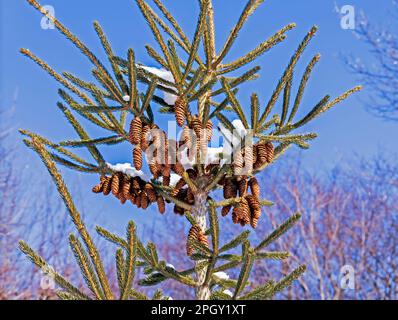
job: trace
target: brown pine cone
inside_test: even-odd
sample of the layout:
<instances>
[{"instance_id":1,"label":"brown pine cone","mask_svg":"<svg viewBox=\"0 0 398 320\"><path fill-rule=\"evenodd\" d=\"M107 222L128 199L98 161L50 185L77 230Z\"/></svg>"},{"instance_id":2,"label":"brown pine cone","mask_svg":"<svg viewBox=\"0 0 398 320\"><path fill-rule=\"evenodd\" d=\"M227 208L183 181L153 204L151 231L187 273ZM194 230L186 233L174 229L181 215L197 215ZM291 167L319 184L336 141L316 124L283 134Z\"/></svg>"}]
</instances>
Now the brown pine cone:
<instances>
[{"instance_id":1,"label":"brown pine cone","mask_svg":"<svg viewBox=\"0 0 398 320\"><path fill-rule=\"evenodd\" d=\"M163 186L170 186L171 178L170 176L163 176Z\"/></svg>"},{"instance_id":2,"label":"brown pine cone","mask_svg":"<svg viewBox=\"0 0 398 320\"><path fill-rule=\"evenodd\" d=\"M190 228L187 239L187 243L186 247L188 256L191 256L195 251L194 247L193 247L191 243L196 241L201 243L208 248L209 244L207 238L204 234L200 227L197 225L195 225Z\"/></svg>"},{"instance_id":3,"label":"brown pine cone","mask_svg":"<svg viewBox=\"0 0 398 320\"><path fill-rule=\"evenodd\" d=\"M168 164L167 164L163 166L162 175L163 173L163 185L165 186L169 186L170 184L171 170L171 166Z\"/></svg>"},{"instance_id":4,"label":"brown pine cone","mask_svg":"<svg viewBox=\"0 0 398 320\"><path fill-rule=\"evenodd\" d=\"M240 204L235 207L234 208L232 216L233 221L235 224L239 223L243 226L250 223L251 215L251 213L249 205L246 200L242 200Z\"/></svg>"},{"instance_id":5,"label":"brown pine cone","mask_svg":"<svg viewBox=\"0 0 398 320\"><path fill-rule=\"evenodd\" d=\"M244 178L238 182L239 195L240 197L244 197L246 195L248 187L248 183L247 178Z\"/></svg>"},{"instance_id":6,"label":"brown pine cone","mask_svg":"<svg viewBox=\"0 0 398 320\"><path fill-rule=\"evenodd\" d=\"M103 183L101 183L97 185L92 188L92 192L94 193L98 193L97 194L102 192L103 188Z\"/></svg>"},{"instance_id":7,"label":"brown pine cone","mask_svg":"<svg viewBox=\"0 0 398 320\"><path fill-rule=\"evenodd\" d=\"M150 202L153 203L151 202L156 202L156 193L152 185L148 183L145 186L145 191L147 195Z\"/></svg>"},{"instance_id":8,"label":"brown pine cone","mask_svg":"<svg viewBox=\"0 0 398 320\"><path fill-rule=\"evenodd\" d=\"M261 142L256 145L257 153L257 161L256 163L258 167L259 167L267 163L267 149L264 143L262 142Z\"/></svg>"},{"instance_id":9,"label":"brown pine cone","mask_svg":"<svg viewBox=\"0 0 398 320\"><path fill-rule=\"evenodd\" d=\"M221 215L224 217L228 215L232 207L231 205L227 205L229 206L224 206L221 211Z\"/></svg>"},{"instance_id":10,"label":"brown pine cone","mask_svg":"<svg viewBox=\"0 0 398 320\"><path fill-rule=\"evenodd\" d=\"M179 215L182 216L186 213L185 212L184 209L176 205L174 207L174 213Z\"/></svg>"},{"instance_id":11,"label":"brown pine cone","mask_svg":"<svg viewBox=\"0 0 398 320\"><path fill-rule=\"evenodd\" d=\"M254 163L253 147L250 145L246 146L245 146L243 150L244 155L244 159L245 167L248 171L251 171L255 162Z\"/></svg>"},{"instance_id":12,"label":"brown pine cone","mask_svg":"<svg viewBox=\"0 0 398 320\"><path fill-rule=\"evenodd\" d=\"M182 177L176 184L174 188L171 193L171 196L176 197L180 191L186 184L185 180Z\"/></svg>"},{"instance_id":13,"label":"brown pine cone","mask_svg":"<svg viewBox=\"0 0 398 320\"><path fill-rule=\"evenodd\" d=\"M119 193L117 196L117 197L120 201L122 205L126 203L127 199L124 197L123 193Z\"/></svg>"},{"instance_id":14,"label":"brown pine cone","mask_svg":"<svg viewBox=\"0 0 398 320\"><path fill-rule=\"evenodd\" d=\"M138 177L133 177L131 182L132 184L132 188L135 190L139 190L141 189L140 182L140 178Z\"/></svg>"},{"instance_id":15,"label":"brown pine cone","mask_svg":"<svg viewBox=\"0 0 398 320\"><path fill-rule=\"evenodd\" d=\"M122 192L124 197L128 200L131 198L130 189L131 188L131 184L130 180L128 180L126 179L123 183Z\"/></svg>"},{"instance_id":16,"label":"brown pine cone","mask_svg":"<svg viewBox=\"0 0 398 320\"><path fill-rule=\"evenodd\" d=\"M156 200L159 212L159 213L164 214L165 212L165 202L162 196L157 196L157 199Z\"/></svg>"},{"instance_id":17,"label":"brown pine cone","mask_svg":"<svg viewBox=\"0 0 398 320\"><path fill-rule=\"evenodd\" d=\"M142 154L141 145L136 145L136 146L133 151L133 160L134 166L137 170L141 170L142 168Z\"/></svg>"},{"instance_id":18,"label":"brown pine cone","mask_svg":"<svg viewBox=\"0 0 398 320\"><path fill-rule=\"evenodd\" d=\"M259 200L253 195L247 195L245 198L247 201L249 205L252 210L256 210L261 209L261 206Z\"/></svg>"},{"instance_id":19,"label":"brown pine cone","mask_svg":"<svg viewBox=\"0 0 398 320\"><path fill-rule=\"evenodd\" d=\"M252 193L254 197L256 197L258 200L260 197L260 186L256 177L252 177L249 182L249 185Z\"/></svg>"},{"instance_id":20,"label":"brown pine cone","mask_svg":"<svg viewBox=\"0 0 398 320\"><path fill-rule=\"evenodd\" d=\"M175 103L174 107L175 111L175 115L177 124L181 127L184 123L186 119L187 113L187 106L188 104L184 97L178 97Z\"/></svg>"},{"instance_id":21,"label":"brown pine cone","mask_svg":"<svg viewBox=\"0 0 398 320\"><path fill-rule=\"evenodd\" d=\"M243 200L240 205L241 205L242 209L242 213L241 222L242 225L246 225L250 223L251 219L251 212L250 207L247 201L245 200Z\"/></svg>"},{"instance_id":22,"label":"brown pine cone","mask_svg":"<svg viewBox=\"0 0 398 320\"><path fill-rule=\"evenodd\" d=\"M253 218L252 217L251 224L252 228L256 229L258 224L259 219Z\"/></svg>"},{"instance_id":23,"label":"brown pine cone","mask_svg":"<svg viewBox=\"0 0 398 320\"><path fill-rule=\"evenodd\" d=\"M272 143L273 142L269 142L265 144L266 152L266 160L269 164L270 163L273 161L274 157L274 147Z\"/></svg>"},{"instance_id":24,"label":"brown pine cone","mask_svg":"<svg viewBox=\"0 0 398 320\"><path fill-rule=\"evenodd\" d=\"M140 118L138 116L131 121L129 135L131 143L136 144L140 144L142 135L142 122Z\"/></svg>"},{"instance_id":25,"label":"brown pine cone","mask_svg":"<svg viewBox=\"0 0 398 320\"><path fill-rule=\"evenodd\" d=\"M237 186L235 180L232 178L226 178L224 183L223 194L225 199L229 199L234 198L237 196Z\"/></svg>"},{"instance_id":26,"label":"brown pine cone","mask_svg":"<svg viewBox=\"0 0 398 320\"><path fill-rule=\"evenodd\" d=\"M193 116L190 124L196 135L197 140L199 140L201 135L202 135L203 125L199 118L197 116Z\"/></svg>"},{"instance_id":27,"label":"brown pine cone","mask_svg":"<svg viewBox=\"0 0 398 320\"><path fill-rule=\"evenodd\" d=\"M119 174L117 173L112 176L112 180L111 185L112 194L116 196L117 195L119 194L121 185L121 178Z\"/></svg>"},{"instance_id":28,"label":"brown pine cone","mask_svg":"<svg viewBox=\"0 0 398 320\"><path fill-rule=\"evenodd\" d=\"M244 164L244 158L242 152L242 150L238 150L238 151L234 153L233 158L234 175L238 176L242 175Z\"/></svg>"},{"instance_id":29,"label":"brown pine cone","mask_svg":"<svg viewBox=\"0 0 398 320\"><path fill-rule=\"evenodd\" d=\"M147 209L149 205L149 200L147 195L145 191L142 191L141 194L141 205L142 209Z\"/></svg>"},{"instance_id":30,"label":"brown pine cone","mask_svg":"<svg viewBox=\"0 0 398 320\"><path fill-rule=\"evenodd\" d=\"M141 208L142 204L141 203L141 198L142 198L141 194L142 192L136 195L136 197L135 206L136 204L137 208Z\"/></svg>"},{"instance_id":31,"label":"brown pine cone","mask_svg":"<svg viewBox=\"0 0 398 320\"><path fill-rule=\"evenodd\" d=\"M188 146L190 146L192 145L192 141L193 139L191 130L188 126L184 126L184 127L181 134L181 142L182 142Z\"/></svg>"},{"instance_id":32,"label":"brown pine cone","mask_svg":"<svg viewBox=\"0 0 398 320\"><path fill-rule=\"evenodd\" d=\"M235 206L232 213L232 219L234 224L235 224L239 223L242 216L242 207L240 206Z\"/></svg>"},{"instance_id":33,"label":"brown pine cone","mask_svg":"<svg viewBox=\"0 0 398 320\"><path fill-rule=\"evenodd\" d=\"M103 185L103 194L105 195L109 195L111 191L111 177L107 177L104 182Z\"/></svg>"},{"instance_id":34,"label":"brown pine cone","mask_svg":"<svg viewBox=\"0 0 398 320\"><path fill-rule=\"evenodd\" d=\"M150 126L146 125L142 128L141 140L140 142L142 150L145 151L147 150L149 146L150 137Z\"/></svg>"}]
</instances>

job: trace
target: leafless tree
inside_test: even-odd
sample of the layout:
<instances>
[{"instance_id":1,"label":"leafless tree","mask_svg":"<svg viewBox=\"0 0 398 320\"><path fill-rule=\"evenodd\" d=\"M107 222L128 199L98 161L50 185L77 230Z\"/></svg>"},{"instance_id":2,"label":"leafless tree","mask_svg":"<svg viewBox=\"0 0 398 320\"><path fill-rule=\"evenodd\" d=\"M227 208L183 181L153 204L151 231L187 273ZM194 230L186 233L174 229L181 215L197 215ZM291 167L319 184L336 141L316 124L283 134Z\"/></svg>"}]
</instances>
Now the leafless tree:
<instances>
[{"instance_id":1,"label":"leafless tree","mask_svg":"<svg viewBox=\"0 0 398 320\"><path fill-rule=\"evenodd\" d=\"M398 15L398 1L392 1L394 8L393 12L386 12L386 16L389 22L384 25L377 25L371 22L365 14L361 14L359 21L354 32L357 37L367 46L372 57L370 61L365 61L355 57L345 57L344 59L351 71L358 75L363 83L372 92L366 104L369 110L376 115L385 119L398 121L398 41L396 31L398 27L397 21Z\"/></svg>"}]
</instances>

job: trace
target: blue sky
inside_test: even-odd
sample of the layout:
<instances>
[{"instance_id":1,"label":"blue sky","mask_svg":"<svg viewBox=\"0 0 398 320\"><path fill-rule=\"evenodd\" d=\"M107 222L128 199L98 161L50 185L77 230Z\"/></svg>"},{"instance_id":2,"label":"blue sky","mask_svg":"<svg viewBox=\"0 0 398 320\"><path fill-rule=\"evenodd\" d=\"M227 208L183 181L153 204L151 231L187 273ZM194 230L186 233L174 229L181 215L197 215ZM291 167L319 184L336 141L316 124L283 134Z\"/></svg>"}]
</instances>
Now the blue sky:
<instances>
[{"instance_id":1,"label":"blue sky","mask_svg":"<svg viewBox=\"0 0 398 320\"><path fill-rule=\"evenodd\" d=\"M368 61L369 56L364 45L355 38L352 32L342 29L334 6L353 5L358 13L362 9L371 20L389 25L390 13L392 6L390 0L375 1L369 0L300 0L267 0L247 23L229 57L231 59L253 48L287 23L296 22L298 27L289 33L287 40L260 58L257 63L262 67L261 78L242 89L242 101L248 101L251 92L257 91L264 105L294 50L307 31L315 24L319 26L319 32L304 56L298 70L302 70L315 53L321 52L322 58L314 73L306 92L303 106L308 110L322 97L328 93L335 96L360 83L347 71L338 55L348 53ZM13 99L17 96L12 121L14 128L22 127L42 134L56 141L75 137L56 108L58 84L38 67L18 52L21 47L28 48L59 71L69 71L90 80L90 64L73 45L55 30L43 30L40 26L41 16L23 0L0 0L0 107L8 110L13 104ZM311 168L329 168L341 161L347 161L355 154L370 158L380 147L396 153L398 145L396 140L398 124L382 121L365 112L361 99L366 100L367 88L361 94L348 100L307 127L306 131L315 130L320 136L312 145L311 149L302 153L304 166ZM115 52L124 56L130 46L134 48L138 61L156 67L146 56L144 44L156 44L133 0L104 1L84 0L42 0L41 4L53 5L56 16L100 56L104 57L92 26L93 20L99 20L112 43ZM217 26L217 46L220 48L246 1L234 0L214 0ZM175 15L189 35L193 34L197 11L197 0L164 0L166 4ZM111 162L130 161L127 154L106 153ZM105 211L114 204L104 201ZM93 177L81 178L85 181L94 182Z\"/></svg>"}]
</instances>

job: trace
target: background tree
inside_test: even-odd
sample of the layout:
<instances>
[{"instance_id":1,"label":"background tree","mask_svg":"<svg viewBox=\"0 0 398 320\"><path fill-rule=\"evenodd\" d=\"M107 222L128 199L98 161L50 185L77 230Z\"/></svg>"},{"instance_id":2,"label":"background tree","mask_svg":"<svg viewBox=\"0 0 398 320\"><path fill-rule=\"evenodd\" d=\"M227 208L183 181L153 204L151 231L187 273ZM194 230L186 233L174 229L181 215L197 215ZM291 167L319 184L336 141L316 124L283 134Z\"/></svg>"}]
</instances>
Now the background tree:
<instances>
[{"instance_id":1,"label":"background tree","mask_svg":"<svg viewBox=\"0 0 398 320\"><path fill-rule=\"evenodd\" d=\"M123 204L128 200L134 205L145 209L153 203L157 203L160 213L164 213L166 203L172 203L176 213L186 217L191 226L187 239L186 250L195 265L187 270L177 271L160 258L154 243L144 244L137 238L134 223L129 223L125 240L99 227L98 233L120 247L115 254L120 299L148 298L132 288L136 267L143 267L146 275L138 284L154 286L170 278L196 290L196 299L269 299L288 286L304 272L305 268L302 264L278 281L271 280L247 291L250 272L256 260L272 259L283 260L288 258L289 252L269 251L264 250L295 224L302 215L295 213L272 231L257 245L252 245L247 229L220 246L221 231L217 209L222 207L221 215L226 217L232 209L232 219L235 224L258 226L262 207L271 206L271 202L261 198L260 186L255 176L276 160L292 145L308 149L310 141L317 136L313 133L293 133L361 88L357 86L332 100L327 94L303 117L296 120L308 79L320 56L316 54L308 65L301 79L294 101L291 101L294 70L304 50L318 30L314 26L304 38L290 60L265 107L261 109L259 96L254 92L249 103L251 110L249 118L236 95L240 85L257 78L258 66L245 71L240 70L287 37L285 33L294 28L294 24L287 25L248 53L230 63L227 58L229 52L245 23L263 1L249 0L219 53L215 46L214 14L211 0L199 1L200 11L193 41L189 40L175 19L159 0L153 1L165 20L145 1L136 1L156 40L160 50L147 46L148 53L164 70L148 68L136 62L133 50L129 49L126 58L115 56L99 23L95 22L94 27L108 56L112 72L68 29L33 0L27 1L51 21L57 29L78 47L94 66L92 73L97 84L80 79L68 72L60 74L27 49L20 51L44 69L69 91L58 90L63 102L58 103L58 107L79 136L79 140L68 140L57 143L29 131L21 130L25 144L37 152L54 180L82 241L71 234L70 243L90 293L79 290L58 273L48 270L48 264L23 241L19 247L36 264L52 276L63 290L57 293L63 299L114 299L115 297L98 250L86 228L56 165L61 164L77 171L100 174L100 183L92 189L94 193L114 194ZM129 142L133 147L133 167L129 164L109 165L103 156L99 148L116 145ZM182 130L181 141L172 140L160 127L155 117L159 113L171 113ZM77 114L109 134L104 137L91 139ZM225 142L221 149L208 147L213 133L213 121L217 123ZM86 148L95 163L69 150L70 148ZM220 278L217 273L239 268L236 279ZM214 196L219 188L223 189L224 200L216 201ZM274 110L280 97L282 106L280 112ZM149 168L150 177L141 170L144 164ZM128 117L130 121L129 131L125 129ZM154 105L160 105L159 112L154 112ZM158 291L153 298L164 298ZM157 95L158 90L165 94L162 98ZM146 164L142 156L146 154Z\"/></svg>"},{"instance_id":2,"label":"background tree","mask_svg":"<svg viewBox=\"0 0 398 320\"><path fill-rule=\"evenodd\" d=\"M349 56L344 58L345 62L353 73L357 74L363 84L372 91L369 99L365 103L369 111L387 120L398 120L398 39L395 31L397 27L396 19L398 14L398 1L392 1L393 5L393 11L388 13L393 16L389 25L378 25L370 21L363 12L354 31L355 35L366 45L372 57L370 61L364 61L356 57Z\"/></svg>"}]
</instances>

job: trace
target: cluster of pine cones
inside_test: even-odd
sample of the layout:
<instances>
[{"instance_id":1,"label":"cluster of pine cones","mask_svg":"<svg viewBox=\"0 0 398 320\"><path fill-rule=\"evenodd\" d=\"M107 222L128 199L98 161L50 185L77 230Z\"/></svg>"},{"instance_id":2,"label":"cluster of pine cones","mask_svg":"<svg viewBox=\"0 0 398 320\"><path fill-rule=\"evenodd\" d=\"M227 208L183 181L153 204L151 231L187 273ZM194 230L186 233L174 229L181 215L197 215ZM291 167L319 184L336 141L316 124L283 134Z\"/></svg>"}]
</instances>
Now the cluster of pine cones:
<instances>
[{"instance_id":1,"label":"cluster of pine cones","mask_svg":"<svg viewBox=\"0 0 398 320\"><path fill-rule=\"evenodd\" d=\"M141 118L137 117L130 123L129 137L131 142L134 146L133 153L133 161L134 167L138 170L142 170L142 153L146 151L150 146L154 147L154 153L149 160L148 166L154 178L156 179L162 176L163 178L163 185L168 186L170 185L171 170L177 174L181 175L185 172L183 165L177 161L174 165L170 159L176 159L176 153L179 146L175 140L167 139L165 132L159 129L159 127L154 124L149 125L147 124L143 124ZM173 154L169 154L170 151Z\"/></svg>"},{"instance_id":2,"label":"cluster of pine cones","mask_svg":"<svg viewBox=\"0 0 398 320\"><path fill-rule=\"evenodd\" d=\"M163 197L157 194L155 190L151 184L146 182L139 177L130 177L121 173L116 173L111 176L101 176L99 184L95 186L92 190L95 193L102 193L107 196L111 193L120 200L123 205L128 200L130 201L139 208L145 209L152 203L157 203L159 211L162 215L165 211L165 201Z\"/></svg>"},{"instance_id":3,"label":"cluster of pine cones","mask_svg":"<svg viewBox=\"0 0 398 320\"><path fill-rule=\"evenodd\" d=\"M256 228L261 215L260 194L260 185L255 177L250 178L244 177L239 180L235 177L229 177L224 179L223 184L223 194L225 199L232 199L238 197L238 196L242 198L237 206L229 205L223 207L221 213L224 217L228 215L233 207L232 219L235 224L240 224L244 226L250 223L253 228ZM248 193L250 187L251 194Z\"/></svg>"}]
</instances>

